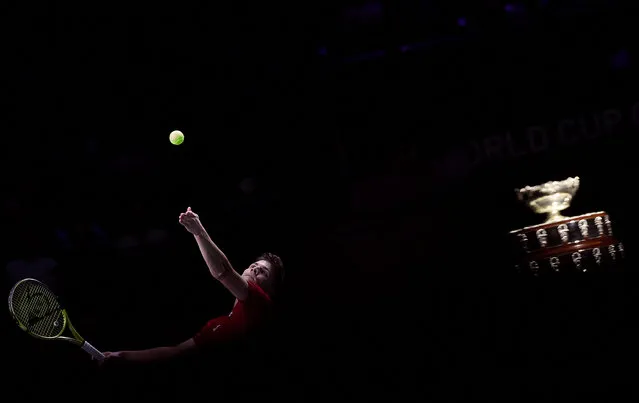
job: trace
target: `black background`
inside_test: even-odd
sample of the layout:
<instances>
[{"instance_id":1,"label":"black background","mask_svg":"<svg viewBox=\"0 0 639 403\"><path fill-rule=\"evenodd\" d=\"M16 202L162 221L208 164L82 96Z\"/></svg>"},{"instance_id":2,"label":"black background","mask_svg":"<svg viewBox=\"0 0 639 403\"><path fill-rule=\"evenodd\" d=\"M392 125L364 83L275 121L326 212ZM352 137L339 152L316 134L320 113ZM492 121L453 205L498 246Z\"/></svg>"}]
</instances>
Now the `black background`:
<instances>
[{"instance_id":1,"label":"black background","mask_svg":"<svg viewBox=\"0 0 639 403\"><path fill-rule=\"evenodd\" d=\"M209 318L228 312L233 300L209 275L192 238L177 223L178 214L191 206L238 271L264 250L281 254L289 272L277 337L213 357L152 367L98 370L82 351L66 344L35 341L19 331L7 313L3 322L5 393L19 399L49 398L68 392L83 396L184 398L185 394L276 399L349 398L526 399L633 398L633 265L620 275L533 283L515 277L508 259L507 232L541 220L515 199L514 188L580 175L582 183L568 214L607 210L631 258L634 250L633 215L635 140L639 130L635 32L631 8L623 2L550 1L526 3L526 12L505 13L503 2L399 1L391 4L357 3L251 4L183 3L166 6L63 6L47 2L3 5L3 86L2 197L4 201L4 262L32 253L56 258L55 288L64 298L75 326L97 348L111 351L170 345L190 338ZM463 154L489 137L508 134L523 148L527 128L534 126L546 127L552 145L542 151L514 158L503 150L474 163ZM586 124L575 144L559 143L556 127L565 118ZM150 229L166 231L164 241L125 248L116 246L125 235L143 240ZM168 143L169 132L181 129L187 138L179 148ZM610 110L620 111L621 121L608 129L603 123ZM65 229L74 245L65 248L54 235ZM92 224L103 229L102 243L87 233ZM239 184L252 177L256 190L244 193ZM8 292L14 279L6 274L3 288ZM455 23L463 15L469 23L463 28Z\"/></svg>"}]
</instances>

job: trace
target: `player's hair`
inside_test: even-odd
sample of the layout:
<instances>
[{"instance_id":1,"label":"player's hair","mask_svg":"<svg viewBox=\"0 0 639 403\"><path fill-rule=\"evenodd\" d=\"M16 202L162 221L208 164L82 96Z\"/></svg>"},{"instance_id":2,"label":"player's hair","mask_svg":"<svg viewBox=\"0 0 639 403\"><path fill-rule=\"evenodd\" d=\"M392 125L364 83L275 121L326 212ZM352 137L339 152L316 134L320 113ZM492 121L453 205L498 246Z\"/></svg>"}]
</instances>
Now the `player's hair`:
<instances>
[{"instance_id":1,"label":"player's hair","mask_svg":"<svg viewBox=\"0 0 639 403\"><path fill-rule=\"evenodd\" d=\"M267 252L262 254L255 259L256 261L263 260L269 262L272 267L275 271L277 275L276 281L274 283L274 291L279 290L284 280L285 275L285 271L283 263L280 257L270 252Z\"/></svg>"}]
</instances>

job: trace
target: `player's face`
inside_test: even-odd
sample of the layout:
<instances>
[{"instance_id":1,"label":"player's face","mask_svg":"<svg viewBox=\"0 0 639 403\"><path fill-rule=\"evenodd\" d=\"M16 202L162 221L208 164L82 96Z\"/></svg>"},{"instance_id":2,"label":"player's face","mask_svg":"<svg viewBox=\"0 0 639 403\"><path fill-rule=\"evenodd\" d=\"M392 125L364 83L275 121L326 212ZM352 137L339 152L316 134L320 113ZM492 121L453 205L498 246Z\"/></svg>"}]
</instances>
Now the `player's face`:
<instances>
[{"instance_id":1,"label":"player's face","mask_svg":"<svg viewBox=\"0 0 639 403\"><path fill-rule=\"evenodd\" d=\"M253 281L265 290L269 290L272 282L273 269L271 265L268 261L264 260L260 260L253 263L243 272L242 276L248 281Z\"/></svg>"}]
</instances>

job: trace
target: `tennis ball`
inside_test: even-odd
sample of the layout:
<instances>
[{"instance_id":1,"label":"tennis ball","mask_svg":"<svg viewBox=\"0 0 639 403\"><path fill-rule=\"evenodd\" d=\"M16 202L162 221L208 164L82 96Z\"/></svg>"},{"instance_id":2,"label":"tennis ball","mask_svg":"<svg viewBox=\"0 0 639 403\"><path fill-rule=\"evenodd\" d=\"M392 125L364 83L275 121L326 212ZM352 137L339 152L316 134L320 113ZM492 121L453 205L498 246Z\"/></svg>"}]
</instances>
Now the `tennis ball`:
<instances>
[{"instance_id":1,"label":"tennis ball","mask_svg":"<svg viewBox=\"0 0 639 403\"><path fill-rule=\"evenodd\" d=\"M184 141L184 135L181 131L177 130L173 130L170 134L169 138L171 143L175 145L179 145L183 143Z\"/></svg>"}]
</instances>

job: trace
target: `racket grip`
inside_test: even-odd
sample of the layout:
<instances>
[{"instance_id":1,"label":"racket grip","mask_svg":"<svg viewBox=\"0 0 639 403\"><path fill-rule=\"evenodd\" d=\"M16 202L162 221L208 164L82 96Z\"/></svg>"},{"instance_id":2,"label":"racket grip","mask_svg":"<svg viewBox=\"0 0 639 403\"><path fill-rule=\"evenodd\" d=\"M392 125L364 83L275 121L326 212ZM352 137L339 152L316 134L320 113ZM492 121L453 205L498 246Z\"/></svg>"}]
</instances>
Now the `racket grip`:
<instances>
[{"instance_id":1,"label":"racket grip","mask_svg":"<svg viewBox=\"0 0 639 403\"><path fill-rule=\"evenodd\" d=\"M81 348L88 353L95 359L101 361L103 361L105 357L104 356L103 354L89 343L86 341L82 344Z\"/></svg>"}]
</instances>

